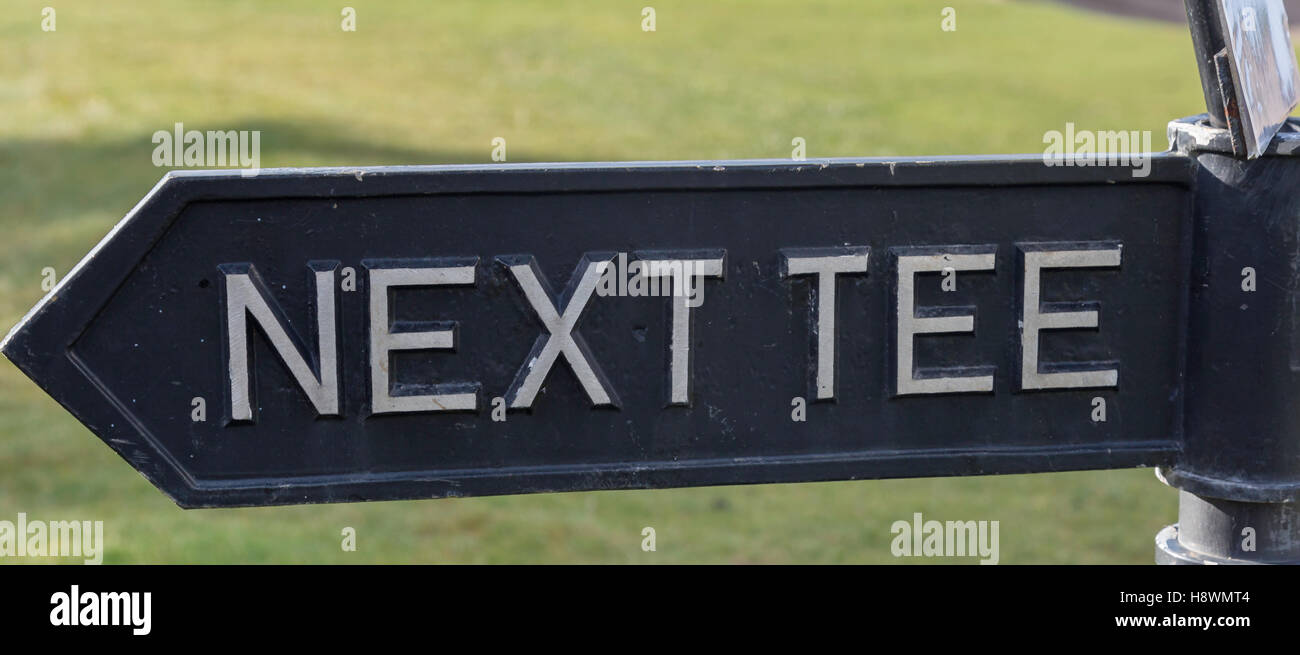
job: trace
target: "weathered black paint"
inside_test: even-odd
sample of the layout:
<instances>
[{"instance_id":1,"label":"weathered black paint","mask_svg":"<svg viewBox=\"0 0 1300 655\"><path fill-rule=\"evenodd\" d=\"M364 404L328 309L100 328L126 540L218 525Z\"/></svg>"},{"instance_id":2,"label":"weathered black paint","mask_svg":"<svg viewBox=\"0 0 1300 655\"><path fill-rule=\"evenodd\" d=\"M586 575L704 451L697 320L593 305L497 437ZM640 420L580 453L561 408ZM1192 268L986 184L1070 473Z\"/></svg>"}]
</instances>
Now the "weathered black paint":
<instances>
[{"instance_id":1,"label":"weathered black paint","mask_svg":"<svg viewBox=\"0 0 1300 655\"><path fill-rule=\"evenodd\" d=\"M1199 152L1190 298L1187 381L1186 444L1178 461L1164 468L1163 475L1177 487L1210 497L1255 502L1285 502L1300 500L1300 406L1295 401L1300 382L1300 198L1295 192L1300 173L1300 157L1281 155L1274 150L1271 155L1248 163L1221 152ZM1300 133L1280 133L1278 142L1289 151L1300 152ZM1255 271L1255 291L1243 292L1243 270L1248 267Z\"/></svg>"},{"instance_id":2,"label":"weathered black paint","mask_svg":"<svg viewBox=\"0 0 1300 655\"><path fill-rule=\"evenodd\" d=\"M173 173L166 178L12 335L3 352L89 428L183 507L255 505L600 489L1053 471L1172 464L1183 447L1185 350L1195 174L1191 157L1162 153L1145 179L1122 167L1046 167L1040 157L489 166L264 171L252 178L233 172ZM553 289L563 289L584 252L724 248L726 280L707 280L704 305L694 310L692 406L666 408L667 298L595 298L578 327L617 392L622 407L594 409L566 366L558 363L530 412L511 411L503 424L490 420L490 398L504 394L540 331L518 290L495 262L500 255L533 254ZM338 293L344 417L320 419L259 333L254 337L255 423L227 425L219 264L253 263L299 334L314 346L309 260L336 260L357 270L358 291ZM393 354L395 384L470 378L483 382L479 413L368 416L365 259L479 257L477 286L395 291L394 320L457 320L460 325L456 351ZM917 366L986 365L997 367L995 393L892 398L892 248L925 245L995 245L996 271L961 273L957 292L941 293L938 274L919 284L917 306L976 306L975 335L919 337ZM1046 361L1119 361L1119 389L1016 392L1018 359L1019 243L1117 241L1125 248L1120 269L1046 273L1042 300L1097 300L1101 329L1046 333L1041 344ZM812 278L781 278L780 249L847 245L871 246L870 272L840 277L837 399L808 403L806 423L791 421L791 398L812 398ZM208 421L190 421L192 396L208 400ZM1107 399L1107 422L1090 420L1092 398Z\"/></svg>"}]
</instances>

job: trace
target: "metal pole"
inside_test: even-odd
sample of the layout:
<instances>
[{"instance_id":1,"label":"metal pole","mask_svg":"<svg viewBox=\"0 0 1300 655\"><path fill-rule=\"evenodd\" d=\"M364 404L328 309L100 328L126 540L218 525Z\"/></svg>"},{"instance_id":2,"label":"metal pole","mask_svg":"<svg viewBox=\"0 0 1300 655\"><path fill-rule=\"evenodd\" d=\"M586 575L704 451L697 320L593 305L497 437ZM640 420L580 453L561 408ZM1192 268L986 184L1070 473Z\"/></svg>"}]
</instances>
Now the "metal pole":
<instances>
[{"instance_id":1,"label":"metal pole","mask_svg":"<svg viewBox=\"0 0 1300 655\"><path fill-rule=\"evenodd\" d=\"M1209 116L1209 123L1215 127L1223 128L1229 126L1225 113L1225 104L1219 69L1216 63L1216 56L1225 50L1225 43L1219 15L1220 9L1217 0L1185 0L1185 7L1204 96Z\"/></svg>"},{"instance_id":2,"label":"metal pole","mask_svg":"<svg viewBox=\"0 0 1300 655\"><path fill-rule=\"evenodd\" d=\"M1171 147L1193 159L1195 173L1187 321L1184 417L1185 446L1174 464L1156 469L1158 478L1180 490L1179 522L1162 530L1156 537L1156 562L1168 564L1300 563L1300 413L1293 409L1300 386L1300 222L1300 195L1293 192L1300 175L1300 135L1284 128L1260 158L1246 161L1241 117L1225 44L1222 0L1184 0L1208 115L1170 123Z\"/></svg>"},{"instance_id":3,"label":"metal pole","mask_svg":"<svg viewBox=\"0 0 1300 655\"><path fill-rule=\"evenodd\" d=\"M1295 191L1300 175L1300 132L1280 132L1260 159L1244 160L1234 155L1228 130L1209 127L1201 116L1170 123L1171 146L1191 159L1194 169L1190 271L1185 350L1184 446L1173 464L1156 469L1159 479L1180 490L1179 523L1162 530L1156 538L1156 562L1168 564L1300 563L1300 411L1295 410L1300 392L1300 220L1300 196Z\"/></svg>"},{"instance_id":4,"label":"metal pole","mask_svg":"<svg viewBox=\"0 0 1300 655\"><path fill-rule=\"evenodd\" d=\"M1300 510L1295 503L1254 503L1202 497L1185 491L1180 491L1179 523L1164 528L1157 536L1156 562L1162 564L1300 563L1300 540L1296 537L1300 524Z\"/></svg>"}]
</instances>

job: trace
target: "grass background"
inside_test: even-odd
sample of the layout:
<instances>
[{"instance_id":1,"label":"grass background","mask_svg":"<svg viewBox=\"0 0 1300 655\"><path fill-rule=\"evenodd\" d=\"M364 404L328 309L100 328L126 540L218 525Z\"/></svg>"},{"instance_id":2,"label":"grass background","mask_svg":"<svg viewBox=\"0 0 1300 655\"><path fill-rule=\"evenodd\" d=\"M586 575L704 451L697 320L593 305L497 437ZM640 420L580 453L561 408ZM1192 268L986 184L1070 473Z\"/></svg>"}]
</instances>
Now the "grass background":
<instances>
[{"instance_id":1,"label":"grass background","mask_svg":"<svg viewBox=\"0 0 1300 655\"><path fill-rule=\"evenodd\" d=\"M165 172L151 165L151 133L182 121L188 129L260 129L263 167L489 162L492 138L506 137L510 162L788 157L794 136L806 138L808 157L1042 152L1042 133L1073 121L1081 130L1151 130L1160 150L1167 120L1204 111L1186 26L1113 18L1043 2L891 0L582 0L177 2L9 0L0 19L0 325L10 326L41 297L41 268L67 272ZM0 519L103 519L107 562L612 562L919 563L891 557L889 525L916 512L938 520L999 520L1002 563L1150 563L1155 531L1176 519L1176 494L1143 470L953 479L930 479L615 492L188 512L178 509L4 360L0 365ZM357 32L342 32L339 12L346 3L357 11ZM641 7L651 3L657 11L657 32L641 31ZM657 528L657 552L640 551L642 526ZM357 552L340 551L342 527L357 529ZM57 32L40 31L41 8L57 10ZM939 29L944 6L956 9L957 31Z\"/></svg>"}]
</instances>

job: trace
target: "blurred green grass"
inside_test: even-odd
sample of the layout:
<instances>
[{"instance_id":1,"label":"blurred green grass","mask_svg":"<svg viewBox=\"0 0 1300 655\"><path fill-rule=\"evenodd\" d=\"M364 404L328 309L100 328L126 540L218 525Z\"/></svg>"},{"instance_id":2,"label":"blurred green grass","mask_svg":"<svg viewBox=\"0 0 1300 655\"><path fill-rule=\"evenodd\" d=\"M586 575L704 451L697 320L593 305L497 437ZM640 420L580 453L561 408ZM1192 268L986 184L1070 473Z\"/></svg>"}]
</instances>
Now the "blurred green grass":
<instances>
[{"instance_id":1,"label":"blurred green grass","mask_svg":"<svg viewBox=\"0 0 1300 655\"><path fill-rule=\"evenodd\" d=\"M1073 121L1081 129L1151 130L1158 149L1168 120L1204 110L1185 27L1087 14L1052 3L943 0L689 1L347 1L357 12L357 32L340 31L340 6L311 2L60 2L53 34L40 31L42 1L11 0L0 15L0 303L0 325L12 325L41 297L41 268L67 272L164 173L151 165L152 133L181 121L190 129L261 129L263 167L488 162L493 137L506 137L511 161L637 160L787 157L794 137L805 137L809 157L1041 152L1043 132ZM891 557L889 525L916 512L938 520L999 520L1002 563L1150 563L1155 531L1176 519L1176 495L1143 470L1017 476L615 492L232 510L180 511L6 362L0 365L0 517L105 520L106 562L628 562L917 563ZM358 551L345 554L339 546L344 525L357 528ZM657 9L657 32L641 32L641 6ZM657 552L641 552L642 526L657 529ZM958 30L940 31L940 10L955 7Z\"/></svg>"}]
</instances>

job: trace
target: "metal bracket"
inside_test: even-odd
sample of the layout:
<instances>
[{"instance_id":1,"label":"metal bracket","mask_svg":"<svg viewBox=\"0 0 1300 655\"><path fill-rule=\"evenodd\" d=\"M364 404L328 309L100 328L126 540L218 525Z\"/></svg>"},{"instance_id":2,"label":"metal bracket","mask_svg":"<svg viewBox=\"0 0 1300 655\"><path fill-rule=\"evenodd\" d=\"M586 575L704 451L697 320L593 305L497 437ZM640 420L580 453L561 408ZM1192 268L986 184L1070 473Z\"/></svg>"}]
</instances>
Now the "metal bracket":
<instances>
[{"instance_id":1,"label":"metal bracket","mask_svg":"<svg viewBox=\"0 0 1300 655\"><path fill-rule=\"evenodd\" d=\"M1225 128L1230 136L1231 154L1239 159L1254 159L1262 155L1300 99L1300 72L1297 68L1285 9L1280 0L1185 0L1185 7L1211 127Z\"/></svg>"}]
</instances>

